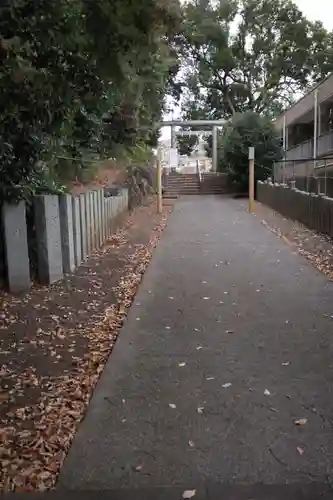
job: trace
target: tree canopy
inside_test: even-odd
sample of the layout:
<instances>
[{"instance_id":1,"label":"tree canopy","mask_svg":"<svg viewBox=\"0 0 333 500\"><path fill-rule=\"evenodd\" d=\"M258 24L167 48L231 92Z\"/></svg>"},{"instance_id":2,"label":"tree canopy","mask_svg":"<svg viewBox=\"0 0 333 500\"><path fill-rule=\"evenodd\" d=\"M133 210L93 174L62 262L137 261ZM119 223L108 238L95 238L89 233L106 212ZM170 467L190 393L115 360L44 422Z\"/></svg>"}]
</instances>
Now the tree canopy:
<instances>
[{"instance_id":1,"label":"tree canopy","mask_svg":"<svg viewBox=\"0 0 333 500\"><path fill-rule=\"evenodd\" d=\"M134 0L59 0L55 3L44 0L3 0L0 7L0 167L1 185L0 199L19 198L39 189L50 189L50 172L52 179L73 169L77 173L89 161L110 153L115 145L132 146L137 140L153 144L157 141L156 123L162 116L166 92L173 91L172 77L177 69L177 57L172 47L172 38L179 28L180 14L178 1L148 0L140 4Z\"/></svg>"},{"instance_id":2,"label":"tree canopy","mask_svg":"<svg viewBox=\"0 0 333 500\"><path fill-rule=\"evenodd\" d=\"M186 116L194 112L202 117L228 118L234 114L249 110L269 116L274 116L286 106L292 104L296 96L305 91L333 70L333 34L325 30L321 22L309 22L291 0L232 0L228 1L190 0L184 5L182 33L177 37L178 50L182 60L183 111Z\"/></svg>"}]
</instances>

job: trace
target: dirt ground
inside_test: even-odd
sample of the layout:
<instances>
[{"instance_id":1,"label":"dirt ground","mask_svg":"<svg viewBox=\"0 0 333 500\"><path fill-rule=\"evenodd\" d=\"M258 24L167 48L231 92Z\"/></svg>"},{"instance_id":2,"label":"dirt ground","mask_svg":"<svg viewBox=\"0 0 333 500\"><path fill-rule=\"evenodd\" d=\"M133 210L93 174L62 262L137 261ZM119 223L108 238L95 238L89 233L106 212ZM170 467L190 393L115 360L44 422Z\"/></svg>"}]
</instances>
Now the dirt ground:
<instances>
[{"instance_id":1,"label":"dirt ground","mask_svg":"<svg viewBox=\"0 0 333 500\"><path fill-rule=\"evenodd\" d=\"M329 279L333 280L333 241L327 236L315 232L307 228L299 222L284 218L282 215L276 212L269 207L256 202L255 216L261 219L261 222L290 245L297 251L309 260L318 269L326 275Z\"/></svg>"},{"instance_id":2,"label":"dirt ground","mask_svg":"<svg viewBox=\"0 0 333 500\"><path fill-rule=\"evenodd\" d=\"M124 218L120 228L108 241L106 245L78 268L75 274L68 276L61 282L53 286L35 288L28 294L18 297L1 294L0 299L0 491L32 491L52 488L79 423L83 417L93 390L113 346L135 293L172 208L171 204L165 207L162 217L157 215L155 203L150 203Z\"/></svg>"}]
</instances>

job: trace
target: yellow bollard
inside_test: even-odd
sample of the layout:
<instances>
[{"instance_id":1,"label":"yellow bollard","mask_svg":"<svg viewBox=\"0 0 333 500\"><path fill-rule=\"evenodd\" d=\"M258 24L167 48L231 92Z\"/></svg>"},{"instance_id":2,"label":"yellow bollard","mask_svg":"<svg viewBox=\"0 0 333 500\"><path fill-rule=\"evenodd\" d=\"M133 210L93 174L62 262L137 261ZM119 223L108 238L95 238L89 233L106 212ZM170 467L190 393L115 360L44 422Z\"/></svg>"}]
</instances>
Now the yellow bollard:
<instances>
[{"instance_id":1,"label":"yellow bollard","mask_svg":"<svg viewBox=\"0 0 333 500\"><path fill-rule=\"evenodd\" d=\"M255 183L254 176L254 158L255 156L254 147L250 147L249 150L249 212L252 213L254 212L254 181Z\"/></svg>"},{"instance_id":2,"label":"yellow bollard","mask_svg":"<svg viewBox=\"0 0 333 500\"><path fill-rule=\"evenodd\" d=\"M157 161L157 212L158 214L162 214L163 207L162 204L162 173L161 162L158 158Z\"/></svg>"}]
</instances>

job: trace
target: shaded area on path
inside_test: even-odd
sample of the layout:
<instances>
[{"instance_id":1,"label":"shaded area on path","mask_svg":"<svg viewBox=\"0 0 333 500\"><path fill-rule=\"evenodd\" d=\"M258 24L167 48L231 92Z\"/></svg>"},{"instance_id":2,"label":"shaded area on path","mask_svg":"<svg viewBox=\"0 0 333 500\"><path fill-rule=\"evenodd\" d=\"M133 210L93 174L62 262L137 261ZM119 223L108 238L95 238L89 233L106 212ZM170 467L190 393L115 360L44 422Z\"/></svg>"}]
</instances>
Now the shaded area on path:
<instances>
[{"instance_id":1,"label":"shaded area on path","mask_svg":"<svg viewBox=\"0 0 333 500\"><path fill-rule=\"evenodd\" d=\"M240 201L210 197L192 197L178 202L138 292L125 325L96 390L87 415L80 428L60 476L59 488L88 489L142 488L165 486L177 486L191 489L201 484L216 483L246 484L265 483L283 489L283 484L330 483L332 476L333 356L332 323L333 307L333 284L244 210ZM264 498L299 498L281 493ZM303 426L294 424L302 418Z\"/></svg>"}]
</instances>

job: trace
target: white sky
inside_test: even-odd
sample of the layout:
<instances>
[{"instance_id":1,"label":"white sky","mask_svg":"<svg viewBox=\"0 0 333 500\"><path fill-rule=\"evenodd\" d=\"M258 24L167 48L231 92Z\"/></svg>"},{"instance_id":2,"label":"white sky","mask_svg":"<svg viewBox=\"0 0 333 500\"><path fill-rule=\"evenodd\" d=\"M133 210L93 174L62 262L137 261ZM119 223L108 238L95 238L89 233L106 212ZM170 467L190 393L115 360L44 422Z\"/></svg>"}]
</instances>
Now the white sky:
<instances>
[{"instance_id":1,"label":"white sky","mask_svg":"<svg viewBox=\"0 0 333 500\"><path fill-rule=\"evenodd\" d=\"M293 0L308 19L312 21L322 21L324 27L328 30L333 30L333 0ZM165 115L165 119L177 119L179 116L179 109L175 109L173 113ZM170 128L165 126L162 130L162 139L170 139Z\"/></svg>"},{"instance_id":2,"label":"white sky","mask_svg":"<svg viewBox=\"0 0 333 500\"><path fill-rule=\"evenodd\" d=\"M293 0L303 12L307 18L313 21L318 20L322 21L327 30L333 30L333 4L332 0Z\"/></svg>"}]
</instances>

